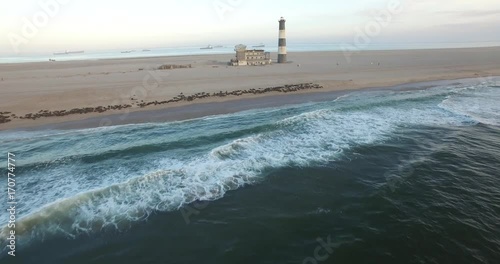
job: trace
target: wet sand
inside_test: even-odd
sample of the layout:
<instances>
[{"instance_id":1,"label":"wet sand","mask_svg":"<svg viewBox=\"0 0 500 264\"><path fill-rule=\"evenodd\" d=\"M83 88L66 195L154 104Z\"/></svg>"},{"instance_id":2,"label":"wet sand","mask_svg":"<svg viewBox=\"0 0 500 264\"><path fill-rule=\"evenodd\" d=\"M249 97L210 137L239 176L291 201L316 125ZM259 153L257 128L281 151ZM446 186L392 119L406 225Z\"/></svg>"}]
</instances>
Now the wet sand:
<instances>
[{"instance_id":1,"label":"wet sand","mask_svg":"<svg viewBox=\"0 0 500 264\"><path fill-rule=\"evenodd\" d=\"M233 54L221 55L187 56L87 61L26 63L20 64L0 64L0 111L21 116L47 111L54 111L124 105L130 105L125 108L112 108L101 113L97 112L31 119L13 118L11 122L0 124L0 129L39 127L64 127L73 121L84 120L76 126L91 127L95 126L183 119L277 105L290 102L304 102L319 95L310 95L311 92L325 95L333 91L348 91L361 88L394 86L407 83L468 78L477 78L500 75L500 47L488 48L390 51L367 51L352 55L350 64L341 52L313 52L289 53L291 63L257 67L239 67L225 66ZM322 89L305 89L290 93L271 91L264 93L248 93L237 95L201 97L191 101L186 100L172 101L175 97L205 94L214 94L299 84L316 83ZM163 64L191 65L191 68L157 70ZM153 101L170 103L154 105Z\"/></svg>"},{"instance_id":2,"label":"wet sand","mask_svg":"<svg viewBox=\"0 0 500 264\"><path fill-rule=\"evenodd\" d=\"M170 107L155 110L139 111L130 111L130 112L85 118L80 120L60 122L31 127L19 128L16 130L50 130L81 129L117 125L178 121L207 117L223 114L228 114L243 111L257 109L268 109L290 105L331 101L354 92L392 90L396 91L413 90L420 90L427 89L439 86L454 85L472 85L486 80L483 78L465 78L467 79L433 81L413 83L384 87L371 87L356 89L350 89L335 91L327 91L300 93L276 94L259 97L242 98L212 102L208 102L187 104L182 106ZM488 77L488 81L500 82L500 76Z\"/></svg>"}]
</instances>

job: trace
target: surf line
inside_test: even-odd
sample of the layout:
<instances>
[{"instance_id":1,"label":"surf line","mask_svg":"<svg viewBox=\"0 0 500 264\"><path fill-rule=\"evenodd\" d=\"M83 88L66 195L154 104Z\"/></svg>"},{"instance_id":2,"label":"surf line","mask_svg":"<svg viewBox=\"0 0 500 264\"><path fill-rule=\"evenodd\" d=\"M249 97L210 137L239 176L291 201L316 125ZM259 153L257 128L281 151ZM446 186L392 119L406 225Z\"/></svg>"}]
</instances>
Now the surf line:
<instances>
[{"instance_id":1,"label":"surf line","mask_svg":"<svg viewBox=\"0 0 500 264\"><path fill-rule=\"evenodd\" d=\"M15 257L16 247L16 235L15 231L16 217L16 207L17 203L16 198L16 185L15 176L16 178L15 171L16 167L15 162L15 154L8 152L8 165L7 186L8 186L7 190L8 200L7 204L9 215L8 227L10 230L8 234L7 243L7 248L9 248L8 254Z\"/></svg>"}]
</instances>

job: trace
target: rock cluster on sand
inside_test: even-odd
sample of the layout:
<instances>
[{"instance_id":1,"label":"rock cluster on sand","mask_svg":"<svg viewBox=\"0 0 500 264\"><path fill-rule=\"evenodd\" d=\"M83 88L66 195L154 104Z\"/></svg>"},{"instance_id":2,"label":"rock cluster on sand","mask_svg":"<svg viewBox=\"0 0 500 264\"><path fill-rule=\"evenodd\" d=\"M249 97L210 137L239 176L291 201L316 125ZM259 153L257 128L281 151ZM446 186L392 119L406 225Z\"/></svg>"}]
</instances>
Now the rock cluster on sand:
<instances>
[{"instance_id":1,"label":"rock cluster on sand","mask_svg":"<svg viewBox=\"0 0 500 264\"><path fill-rule=\"evenodd\" d=\"M43 117L64 116L75 114L98 113L102 113L111 110L119 110L133 107L134 104L139 107L143 108L152 105L159 105L177 102L185 101L189 102L198 99L213 97L240 96L246 94L262 94L272 92L278 92L285 93L311 89L319 89L324 87L320 85L311 83L301 83L303 84L286 85L282 86L244 90L226 91L222 91L214 93L208 93L202 92L187 96L182 93L179 95L169 100L162 101L138 102L134 102L130 104L113 105L93 107L77 108L69 110L57 110L53 111L45 110L41 110L37 113L29 113L22 116L18 116L9 112L0 112L0 123L6 123L12 121L12 119L30 119L35 120ZM131 100L135 100L132 97Z\"/></svg>"},{"instance_id":2,"label":"rock cluster on sand","mask_svg":"<svg viewBox=\"0 0 500 264\"><path fill-rule=\"evenodd\" d=\"M44 117L65 116L75 114L83 114L95 112L100 113L111 110L119 110L133 107L129 104L124 104L122 105L113 105L93 107L76 108L69 110L59 110L53 111L45 110L41 110L37 113L33 114L34 113L29 113L23 116L17 116L14 114L11 115L12 118L17 119L31 119L33 120ZM12 121L9 119L5 120L0 116L0 123L6 123Z\"/></svg>"},{"instance_id":3,"label":"rock cluster on sand","mask_svg":"<svg viewBox=\"0 0 500 264\"><path fill-rule=\"evenodd\" d=\"M204 92L198 93L188 96L183 95L182 93L170 100L164 101L160 101L142 102L136 105L140 107L145 107L151 105L158 105L171 103L175 102L186 101L191 101L204 98L213 97L239 96L246 94L262 94L270 92L280 92L284 93L293 92L310 89L317 89L324 88L320 85L311 83L302 83L304 84L287 85L274 87L254 89L229 91L222 91L215 93L210 94Z\"/></svg>"},{"instance_id":4,"label":"rock cluster on sand","mask_svg":"<svg viewBox=\"0 0 500 264\"><path fill-rule=\"evenodd\" d=\"M15 116L14 114L10 115L8 115L12 113L9 112L0 112L0 123L6 123L11 122L11 117Z\"/></svg>"},{"instance_id":5,"label":"rock cluster on sand","mask_svg":"<svg viewBox=\"0 0 500 264\"><path fill-rule=\"evenodd\" d=\"M192 65L190 64L185 65L169 64L164 64L166 65L162 65L157 68L160 70L174 69L185 68L192 68Z\"/></svg>"}]
</instances>

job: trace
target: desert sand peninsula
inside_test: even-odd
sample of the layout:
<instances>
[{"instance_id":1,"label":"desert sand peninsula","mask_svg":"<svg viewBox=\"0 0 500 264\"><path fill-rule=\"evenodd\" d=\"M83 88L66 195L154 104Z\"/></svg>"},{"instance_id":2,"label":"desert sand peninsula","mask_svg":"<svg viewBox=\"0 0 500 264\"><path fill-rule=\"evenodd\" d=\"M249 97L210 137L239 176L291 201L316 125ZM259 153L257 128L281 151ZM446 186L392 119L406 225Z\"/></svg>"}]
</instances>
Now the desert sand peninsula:
<instances>
[{"instance_id":1,"label":"desert sand peninsula","mask_svg":"<svg viewBox=\"0 0 500 264\"><path fill-rule=\"evenodd\" d=\"M382 87L414 82L495 76L500 76L500 47L482 48L382 51L365 51L346 54L342 52L297 52L288 54L289 63L260 66L228 66L233 54L98 60L7 64L0 64L0 129L23 128L123 113L176 107L199 103L216 102L290 93L304 93L348 90L372 87ZM278 55L272 54L273 59Z\"/></svg>"}]
</instances>

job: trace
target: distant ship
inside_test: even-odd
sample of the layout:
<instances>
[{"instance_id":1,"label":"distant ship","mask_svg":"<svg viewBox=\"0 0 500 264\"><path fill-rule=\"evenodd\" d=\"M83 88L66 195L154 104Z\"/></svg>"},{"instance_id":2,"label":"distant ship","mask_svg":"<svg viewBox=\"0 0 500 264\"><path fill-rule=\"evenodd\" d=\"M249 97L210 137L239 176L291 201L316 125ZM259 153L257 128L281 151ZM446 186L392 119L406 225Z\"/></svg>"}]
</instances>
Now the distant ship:
<instances>
[{"instance_id":1,"label":"distant ship","mask_svg":"<svg viewBox=\"0 0 500 264\"><path fill-rule=\"evenodd\" d=\"M146 49L141 50L144 52L148 52L152 50Z\"/></svg>"},{"instance_id":2,"label":"distant ship","mask_svg":"<svg viewBox=\"0 0 500 264\"><path fill-rule=\"evenodd\" d=\"M265 47L265 44L261 43L258 45L251 46L255 48L260 48Z\"/></svg>"},{"instance_id":3,"label":"distant ship","mask_svg":"<svg viewBox=\"0 0 500 264\"><path fill-rule=\"evenodd\" d=\"M200 48L201 49L213 49L213 46L209 45L208 46Z\"/></svg>"},{"instance_id":4,"label":"distant ship","mask_svg":"<svg viewBox=\"0 0 500 264\"><path fill-rule=\"evenodd\" d=\"M129 50L125 51L120 52L122 53L131 53L132 51L133 50Z\"/></svg>"},{"instance_id":5,"label":"distant ship","mask_svg":"<svg viewBox=\"0 0 500 264\"><path fill-rule=\"evenodd\" d=\"M223 45L217 45L215 46L213 47L215 48L223 48Z\"/></svg>"},{"instance_id":6,"label":"distant ship","mask_svg":"<svg viewBox=\"0 0 500 264\"><path fill-rule=\"evenodd\" d=\"M63 52L54 52L53 55L62 55L73 54L77 54L84 53L84 51L69 51L67 50Z\"/></svg>"}]
</instances>

